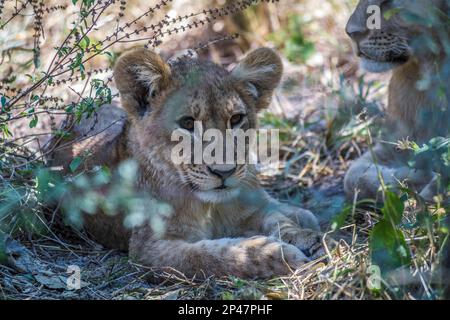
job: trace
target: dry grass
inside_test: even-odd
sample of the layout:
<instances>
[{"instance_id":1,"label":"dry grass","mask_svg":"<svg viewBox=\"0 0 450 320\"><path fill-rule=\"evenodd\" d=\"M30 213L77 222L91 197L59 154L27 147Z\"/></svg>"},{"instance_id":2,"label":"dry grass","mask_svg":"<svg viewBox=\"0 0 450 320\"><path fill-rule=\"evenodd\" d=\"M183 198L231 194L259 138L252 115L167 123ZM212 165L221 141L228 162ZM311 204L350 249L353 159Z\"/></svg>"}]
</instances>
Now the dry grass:
<instances>
[{"instance_id":1,"label":"dry grass","mask_svg":"<svg viewBox=\"0 0 450 320\"><path fill-rule=\"evenodd\" d=\"M50 237L23 243L30 248L21 258L21 264L25 268L20 272L6 266L0 266L0 296L4 299L196 299L380 299L430 299L435 298L436 283L432 281L432 267L436 260L436 252L430 252L424 257L415 256L413 265L410 269L397 274L385 284L384 290L372 290L368 289L370 259L368 252L367 234L374 222L370 217L366 221L344 225L340 232L341 239L337 250L330 252L329 256L310 263L295 272L292 276L262 281L250 281L234 278L210 278L205 280L191 279L176 273L166 273L131 263L125 254L112 250L105 250L90 241L70 240L66 242ZM66 290L67 270L68 265L76 265L81 267L82 289L75 291ZM355 215L369 217L370 212L359 211ZM411 245L421 238L409 238Z\"/></svg>"}]
</instances>

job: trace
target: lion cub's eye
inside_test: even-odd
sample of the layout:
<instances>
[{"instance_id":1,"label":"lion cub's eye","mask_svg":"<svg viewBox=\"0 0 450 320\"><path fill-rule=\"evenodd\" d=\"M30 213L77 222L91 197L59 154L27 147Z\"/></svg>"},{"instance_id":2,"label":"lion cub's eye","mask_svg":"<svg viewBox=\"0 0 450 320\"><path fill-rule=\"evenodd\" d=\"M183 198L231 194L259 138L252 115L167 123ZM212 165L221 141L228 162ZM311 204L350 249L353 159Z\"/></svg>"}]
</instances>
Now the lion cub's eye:
<instances>
[{"instance_id":1,"label":"lion cub's eye","mask_svg":"<svg viewBox=\"0 0 450 320\"><path fill-rule=\"evenodd\" d=\"M230 122L231 126L237 125L238 124L243 120L244 116L243 114L236 114L234 115L230 118Z\"/></svg>"},{"instance_id":2,"label":"lion cub's eye","mask_svg":"<svg viewBox=\"0 0 450 320\"><path fill-rule=\"evenodd\" d=\"M194 129L194 125L195 119L191 117L184 117L180 119L179 122L178 121L180 127L189 131L193 131Z\"/></svg>"}]
</instances>

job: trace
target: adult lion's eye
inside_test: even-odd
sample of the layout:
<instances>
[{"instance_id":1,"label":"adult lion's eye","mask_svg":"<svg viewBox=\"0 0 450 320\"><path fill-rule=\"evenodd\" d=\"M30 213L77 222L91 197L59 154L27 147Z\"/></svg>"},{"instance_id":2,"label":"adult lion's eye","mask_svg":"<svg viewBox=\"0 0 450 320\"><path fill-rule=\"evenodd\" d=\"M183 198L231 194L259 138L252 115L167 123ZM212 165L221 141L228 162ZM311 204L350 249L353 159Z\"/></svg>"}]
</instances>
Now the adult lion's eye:
<instances>
[{"instance_id":1,"label":"adult lion's eye","mask_svg":"<svg viewBox=\"0 0 450 320\"><path fill-rule=\"evenodd\" d=\"M384 8L389 5L392 5L392 3L393 5L392 0L382 0L381 2L381 6Z\"/></svg>"},{"instance_id":2,"label":"adult lion's eye","mask_svg":"<svg viewBox=\"0 0 450 320\"><path fill-rule=\"evenodd\" d=\"M179 125L180 127L189 131L193 131L194 129L194 125L195 119L191 117L184 117L179 120Z\"/></svg>"},{"instance_id":3,"label":"adult lion's eye","mask_svg":"<svg viewBox=\"0 0 450 320\"><path fill-rule=\"evenodd\" d=\"M243 120L244 116L243 114L236 114L234 115L230 118L230 122L231 126L237 125L238 124Z\"/></svg>"}]
</instances>

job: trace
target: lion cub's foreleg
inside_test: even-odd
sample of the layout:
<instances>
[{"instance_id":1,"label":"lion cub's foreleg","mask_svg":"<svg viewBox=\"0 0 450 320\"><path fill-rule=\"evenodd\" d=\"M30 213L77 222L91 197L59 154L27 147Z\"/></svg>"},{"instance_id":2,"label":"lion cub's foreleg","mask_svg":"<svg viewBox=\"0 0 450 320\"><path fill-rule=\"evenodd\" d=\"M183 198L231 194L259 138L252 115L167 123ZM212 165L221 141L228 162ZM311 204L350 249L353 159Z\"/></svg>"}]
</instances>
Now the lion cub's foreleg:
<instances>
[{"instance_id":1,"label":"lion cub's foreleg","mask_svg":"<svg viewBox=\"0 0 450 320\"><path fill-rule=\"evenodd\" d=\"M194 276L203 277L212 275L221 276L232 275L243 278L263 278L288 274L309 260L299 249L292 245L281 242L274 238L263 236L256 236L248 238L226 238L210 240L202 240L195 242L189 242L181 240L151 240L141 243L131 241L130 248L130 255L138 262L151 267L166 269L171 268L177 270L190 277Z\"/></svg>"},{"instance_id":2,"label":"lion cub's foreleg","mask_svg":"<svg viewBox=\"0 0 450 320\"><path fill-rule=\"evenodd\" d=\"M314 259L324 255L325 254L324 245L324 240L330 247L334 246L334 242L331 238L323 239L324 234L319 231L319 225L316 217L309 211L296 207L280 203L276 201L272 201L269 205L262 209L255 217L255 224L258 225L259 232L272 237L275 237L284 242L293 245L306 254L309 258Z\"/></svg>"},{"instance_id":3,"label":"lion cub's foreleg","mask_svg":"<svg viewBox=\"0 0 450 320\"><path fill-rule=\"evenodd\" d=\"M310 260L324 254L322 233L318 232L319 228L316 217L309 211L280 203L263 195L260 200L266 204L248 213L236 213L241 218L220 220L225 215L228 219L233 213L226 210L217 212L216 222L221 221L220 225L233 221L226 229L234 230L235 238L227 237L216 239L201 239L209 233L200 233L195 237L199 240L186 240L182 238L170 239L156 239L152 237L150 227L142 227L134 230L130 242L130 256L140 263L150 267L163 268L172 268L181 272L188 276L208 276L212 275L221 276L232 275L244 278L261 278L284 275L288 274ZM199 230L185 233L191 237Z\"/></svg>"}]
</instances>

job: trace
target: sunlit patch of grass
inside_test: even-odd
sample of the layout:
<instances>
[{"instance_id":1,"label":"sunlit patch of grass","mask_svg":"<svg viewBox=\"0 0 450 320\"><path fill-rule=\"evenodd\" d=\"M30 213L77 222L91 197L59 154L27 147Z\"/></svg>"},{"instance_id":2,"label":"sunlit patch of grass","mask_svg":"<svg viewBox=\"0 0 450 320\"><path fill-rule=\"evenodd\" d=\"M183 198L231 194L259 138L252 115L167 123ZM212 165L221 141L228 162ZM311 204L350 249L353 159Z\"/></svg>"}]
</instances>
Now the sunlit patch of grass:
<instances>
[{"instance_id":1,"label":"sunlit patch of grass","mask_svg":"<svg viewBox=\"0 0 450 320\"><path fill-rule=\"evenodd\" d=\"M301 15L295 14L291 14L288 18L288 22L285 28L277 31L269 36L269 40L274 41L282 50L285 56L292 62L301 63L306 61L314 54L315 50L314 44L306 38L303 30L306 23Z\"/></svg>"}]
</instances>

